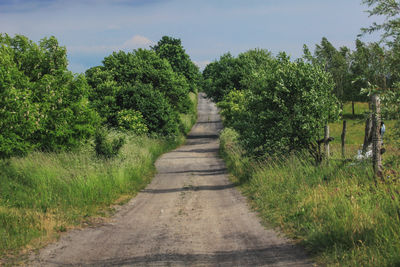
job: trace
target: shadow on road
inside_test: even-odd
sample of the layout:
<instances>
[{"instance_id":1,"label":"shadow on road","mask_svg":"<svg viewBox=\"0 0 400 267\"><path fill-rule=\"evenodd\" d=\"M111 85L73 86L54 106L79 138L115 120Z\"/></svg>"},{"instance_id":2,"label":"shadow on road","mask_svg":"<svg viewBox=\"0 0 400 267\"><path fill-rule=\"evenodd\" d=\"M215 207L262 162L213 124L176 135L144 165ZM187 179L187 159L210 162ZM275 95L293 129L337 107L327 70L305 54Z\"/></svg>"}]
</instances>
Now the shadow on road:
<instances>
[{"instance_id":1,"label":"shadow on road","mask_svg":"<svg viewBox=\"0 0 400 267\"><path fill-rule=\"evenodd\" d=\"M219 266L262 266L266 265L283 266L300 266L302 265L292 265L297 260L304 260L305 258L293 252L293 246L288 244L287 245L271 246L266 248L247 250L225 251L217 252L210 254L157 254L150 256L141 256L129 258L115 258L108 260L93 261L89 263L64 264L61 262L51 261L51 260L46 263L54 264L58 266L118 266L124 265L135 266L190 266L196 264L196 265Z\"/></svg>"},{"instance_id":2,"label":"shadow on road","mask_svg":"<svg viewBox=\"0 0 400 267\"><path fill-rule=\"evenodd\" d=\"M232 188L236 187L235 186L234 184L230 184L226 185L222 185L206 186L186 186L181 188L163 189L145 189L140 192L154 194L173 193L178 192L197 191L211 191L224 190Z\"/></svg>"}]
</instances>

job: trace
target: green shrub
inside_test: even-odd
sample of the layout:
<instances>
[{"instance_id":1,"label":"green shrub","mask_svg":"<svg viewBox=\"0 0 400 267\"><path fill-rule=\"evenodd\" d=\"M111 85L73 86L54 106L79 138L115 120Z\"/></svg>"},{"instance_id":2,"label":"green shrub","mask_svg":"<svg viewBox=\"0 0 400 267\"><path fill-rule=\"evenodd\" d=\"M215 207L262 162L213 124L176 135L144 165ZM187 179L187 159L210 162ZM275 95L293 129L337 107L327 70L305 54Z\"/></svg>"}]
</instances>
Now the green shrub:
<instances>
[{"instance_id":1,"label":"green shrub","mask_svg":"<svg viewBox=\"0 0 400 267\"><path fill-rule=\"evenodd\" d=\"M88 139L93 135L100 120L97 113L89 107L89 103L87 99L88 87L84 76L80 75L76 76L69 72L65 72L57 76L45 75L36 84L34 97L38 100L39 112L44 115L40 119L39 123L40 129L31 135L32 142L38 143L38 148L45 150L66 150L74 147L78 147L83 141Z\"/></svg>"},{"instance_id":2,"label":"green shrub","mask_svg":"<svg viewBox=\"0 0 400 267\"><path fill-rule=\"evenodd\" d=\"M135 134L140 135L145 134L149 131L145 123L145 121L141 113L141 112L133 110L122 110L117 113L117 119L119 127L122 130L127 130L131 131Z\"/></svg>"},{"instance_id":3,"label":"green shrub","mask_svg":"<svg viewBox=\"0 0 400 267\"><path fill-rule=\"evenodd\" d=\"M111 139L107 136L107 132L103 129L98 129L95 134L94 144L95 151L97 156L100 157L109 159L114 157L117 156L125 142L125 138L123 137L118 137Z\"/></svg>"},{"instance_id":4,"label":"green shrub","mask_svg":"<svg viewBox=\"0 0 400 267\"><path fill-rule=\"evenodd\" d=\"M117 96L117 105L125 109L139 110L142 114L150 133L157 133L163 135L178 134L178 115L172 108L168 101L161 92L154 90L151 84L145 84L137 83L131 86L121 89Z\"/></svg>"}]
</instances>

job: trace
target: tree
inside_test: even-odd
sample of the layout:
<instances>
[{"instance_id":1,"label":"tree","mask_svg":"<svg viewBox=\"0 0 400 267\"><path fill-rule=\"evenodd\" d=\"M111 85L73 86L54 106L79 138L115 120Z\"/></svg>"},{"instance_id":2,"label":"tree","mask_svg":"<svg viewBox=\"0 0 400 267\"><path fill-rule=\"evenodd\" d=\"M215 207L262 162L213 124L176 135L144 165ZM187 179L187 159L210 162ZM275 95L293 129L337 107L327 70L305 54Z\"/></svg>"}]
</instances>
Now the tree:
<instances>
[{"instance_id":1,"label":"tree","mask_svg":"<svg viewBox=\"0 0 400 267\"><path fill-rule=\"evenodd\" d=\"M153 89L162 92L169 101L174 110L181 112L188 112L190 105L190 100L188 95L189 91L189 87L185 78L181 75L175 73L167 60L159 57L155 52L150 50L139 49L129 53L125 53L124 51L114 52L103 60L104 69L111 74L112 78L118 85L123 86L130 85L136 82L140 82L144 84L151 84Z\"/></svg>"},{"instance_id":2,"label":"tree","mask_svg":"<svg viewBox=\"0 0 400 267\"><path fill-rule=\"evenodd\" d=\"M174 72L169 62L165 59L160 58L154 51L150 50L139 49L129 53L121 51L115 52L103 59L103 66L94 67L86 71L87 81L91 85L90 98L92 104L103 118L109 127L122 128L140 133L150 132L165 135L177 135L180 122L178 113L187 113L191 107L191 102L189 98L189 87L186 78L181 74Z\"/></svg>"},{"instance_id":3,"label":"tree","mask_svg":"<svg viewBox=\"0 0 400 267\"><path fill-rule=\"evenodd\" d=\"M398 106L400 102L400 87L398 65L399 67L400 57L398 52L400 47L400 1L396 0L363 0L362 3L368 5L368 7L373 9L368 11L370 16L383 16L385 19L383 23L378 23L374 22L370 27L361 29L362 34L375 32L379 31L382 32L381 40L386 42L386 43L391 50L389 53L388 65L390 68L390 75L392 86L392 88L386 92L383 92L384 108L387 112L386 116L397 118L396 126L393 132L396 138L400 141L400 120L398 117ZM394 111L394 114L390 114L390 111Z\"/></svg>"},{"instance_id":4,"label":"tree","mask_svg":"<svg viewBox=\"0 0 400 267\"><path fill-rule=\"evenodd\" d=\"M44 38L37 44L22 35L11 37L6 34L0 34L0 83L1 105L2 109L0 113L0 155L6 157L25 154L35 148L48 151L71 149L92 136L98 123L98 114L88 105L88 87L85 77L81 75L76 76L67 70L67 60L66 49L59 45L56 37Z\"/></svg>"},{"instance_id":5,"label":"tree","mask_svg":"<svg viewBox=\"0 0 400 267\"><path fill-rule=\"evenodd\" d=\"M151 84L144 84L137 81L135 84L124 87L119 91L116 97L117 105L123 109L121 110L137 110L141 112L146 123L146 125L150 132L165 135L174 135L178 133L179 118L177 113L172 108L169 102L161 92L153 89Z\"/></svg>"},{"instance_id":6,"label":"tree","mask_svg":"<svg viewBox=\"0 0 400 267\"><path fill-rule=\"evenodd\" d=\"M343 102L347 100L348 96L348 92L350 79L349 78L349 68L350 64L348 55L349 49L346 47L341 47L339 51L324 37L319 45L317 44L314 52L315 58L314 63L320 64L325 71L329 72L332 76L335 83L335 87L334 92L337 98Z\"/></svg>"},{"instance_id":7,"label":"tree","mask_svg":"<svg viewBox=\"0 0 400 267\"><path fill-rule=\"evenodd\" d=\"M229 53L222 55L218 61L215 61L207 65L203 72L203 77L205 84L203 87L208 96L217 102L222 101L225 96L229 94L233 90L240 90L244 89L242 83L243 78L248 76L251 73L261 64L272 59L271 53L269 51L262 49L253 49L240 54L235 58Z\"/></svg>"},{"instance_id":8,"label":"tree","mask_svg":"<svg viewBox=\"0 0 400 267\"><path fill-rule=\"evenodd\" d=\"M181 43L181 40L179 39L167 36L163 36L161 40L154 46L151 48L161 57L159 58L167 59L171 66L174 71L178 74L182 75L186 78L188 83L190 87L190 92L196 92L199 85L201 75L198 68L190 59L189 55L185 51Z\"/></svg>"},{"instance_id":9,"label":"tree","mask_svg":"<svg viewBox=\"0 0 400 267\"><path fill-rule=\"evenodd\" d=\"M240 54L233 69L231 65L215 63L218 67L218 71L213 70L213 76L218 81L225 78L226 73L236 72L232 77L238 77L237 83L240 90L225 90L221 100L218 104L224 117L225 125L234 128L239 134L239 139L247 152L253 155L260 156L275 154L283 154L309 148L311 143L315 142L326 123L337 118L339 109L336 97L332 93L334 85L330 76L317 65L306 63L302 60L293 62L283 53L274 59L267 50L253 50ZM223 69L225 65L229 71Z\"/></svg>"},{"instance_id":10,"label":"tree","mask_svg":"<svg viewBox=\"0 0 400 267\"><path fill-rule=\"evenodd\" d=\"M373 9L368 10L369 16L381 16L385 17L384 23L378 23L374 22L372 25L367 28L361 28L362 34L375 32L379 31L383 32L381 36L382 37L382 41L386 41L391 46L400 41L400 1L396 0L363 0L362 3L367 5L368 7Z\"/></svg>"},{"instance_id":11,"label":"tree","mask_svg":"<svg viewBox=\"0 0 400 267\"><path fill-rule=\"evenodd\" d=\"M206 84L203 86L206 93L213 101L217 102L221 101L224 96L231 90L236 89L240 86L239 81L240 81L239 74L237 70L238 66L237 61L230 53L225 53L227 54L222 55L219 60L211 63L206 66L203 72L203 78Z\"/></svg>"},{"instance_id":12,"label":"tree","mask_svg":"<svg viewBox=\"0 0 400 267\"><path fill-rule=\"evenodd\" d=\"M32 105L30 101L31 93L28 89L30 84L28 79L18 67L13 58L13 49L3 45L0 46L0 158L9 157L13 155L24 155L35 146L29 140L30 135L38 129L38 111L36 106Z\"/></svg>"}]
</instances>

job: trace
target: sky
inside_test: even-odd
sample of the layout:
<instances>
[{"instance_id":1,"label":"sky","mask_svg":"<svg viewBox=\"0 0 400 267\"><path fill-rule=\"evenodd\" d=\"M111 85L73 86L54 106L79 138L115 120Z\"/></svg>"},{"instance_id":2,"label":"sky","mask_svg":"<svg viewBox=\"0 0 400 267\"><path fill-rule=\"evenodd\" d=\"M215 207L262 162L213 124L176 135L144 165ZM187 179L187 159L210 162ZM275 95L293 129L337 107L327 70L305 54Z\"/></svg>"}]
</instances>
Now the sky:
<instances>
[{"instance_id":1,"label":"sky","mask_svg":"<svg viewBox=\"0 0 400 267\"><path fill-rule=\"evenodd\" d=\"M0 33L6 33L10 35L21 34L36 42L45 37L55 36L61 45L66 47L68 56L70 70L77 73L82 72L91 67L101 65L103 59L114 51L124 50L128 52L138 48L148 48L153 45L165 35L180 38L186 51L194 62L201 68L228 52L235 56L252 48L264 48L275 54L281 51L285 51L294 58L302 57L303 44L307 44L313 52L315 45L325 36L336 47L345 45L353 49L354 44L361 27L367 27L380 18L369 18L366 12L367 7L361 4L361 0L183 0L0 0ZM378 41L379 35L362 37L363 42Z\"/></svg>"}]
</instances>

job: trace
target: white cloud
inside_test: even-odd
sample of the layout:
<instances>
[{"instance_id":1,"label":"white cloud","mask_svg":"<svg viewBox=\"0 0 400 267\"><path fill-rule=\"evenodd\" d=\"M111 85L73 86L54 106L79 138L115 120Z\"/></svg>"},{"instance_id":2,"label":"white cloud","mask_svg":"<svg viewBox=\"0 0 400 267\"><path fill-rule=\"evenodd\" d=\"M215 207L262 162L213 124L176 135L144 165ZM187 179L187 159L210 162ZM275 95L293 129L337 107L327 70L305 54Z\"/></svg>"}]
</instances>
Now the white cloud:
<instances>
[{"instance_id":1,"label":"white cloud","mask_svg":"<svg viewBox=\"0 0 400 267\"><path fill-rule=\"evenodd\" d=\"M103 52L101 53L123 50L131 50L141 48L146 48L155 43L146 37L140 35L136 35L121 44L113 45L90 45L72 46L68 46L67 48L69 52L93 53L98 53Z\"/></svg>"},{"instance_id":2,"label":"white cloud","mask_svg":"<svg viewBox=\"0 0 400 267\"><path fill-rule=\"evenodd\" d=\"M139 35L136 35L131 38L123 43L121 47L121 48L126 49L131 49L142 48L147 47L153 44L154 44L154 42L143 36Z\"/></svg>"}]
</instances>

